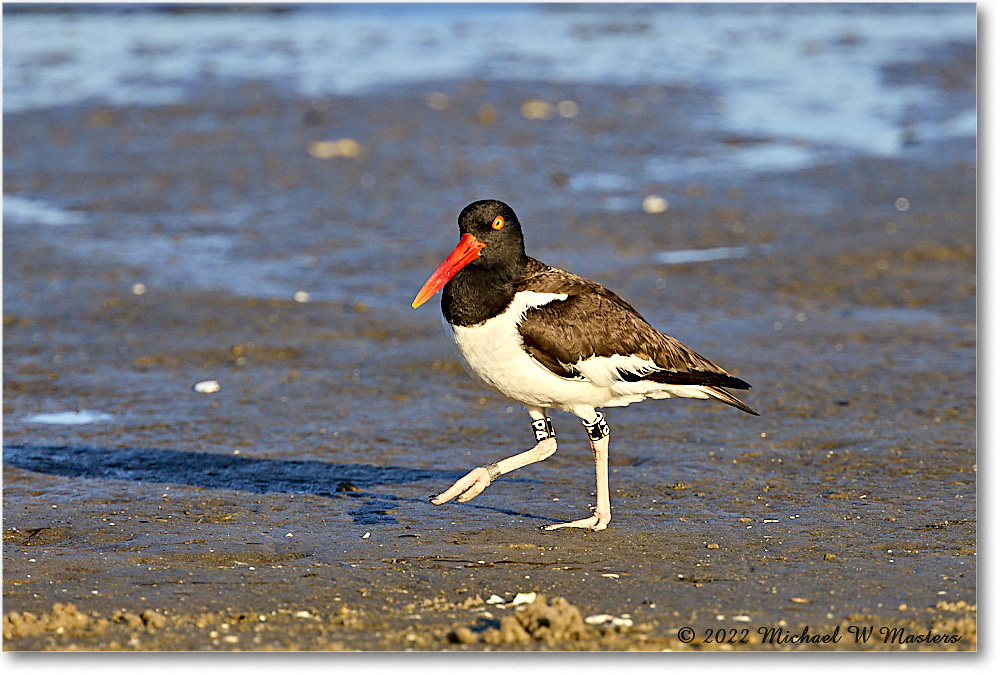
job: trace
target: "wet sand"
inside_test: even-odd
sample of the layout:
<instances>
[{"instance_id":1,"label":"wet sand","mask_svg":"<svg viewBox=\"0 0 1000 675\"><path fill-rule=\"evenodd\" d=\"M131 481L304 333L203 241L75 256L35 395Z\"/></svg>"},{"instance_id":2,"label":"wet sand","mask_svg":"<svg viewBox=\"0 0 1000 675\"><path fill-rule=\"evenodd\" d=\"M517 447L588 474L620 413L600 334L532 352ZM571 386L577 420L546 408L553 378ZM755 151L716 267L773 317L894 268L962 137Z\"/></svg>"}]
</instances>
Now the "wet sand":
<instances>
[{"instance_id":1,"label":"wet sand","mask_svg":"<svg viewBox=\"0 0 1000 675\"><path fill-rule=\"evenodd\" d=\"M975 143L917 138L900 159L856 156L802 170L649 183L627 211L610 210L600 190L574 189L592 170L629 174L654 151L696 155L705 144L769 144L771 139L713 135L696 124L712 103L711 92L688 89L468 81L435 83L365 97L305 99L261 83L206 86L183 105L113 108L94 103L4 116L4 194L41 197L87 219L69 226L4 223L4 650L673 650L760 649L968 650L976 647ZM542 525L583 516L593 500L593 466L578 421L554 414L561 450L549 460L505 477L472 502L435 507L426 501L468 470L528 447L531 436L523 409L477 387L462 371L441 329L436 300L414 312L407 303L455 240L455 216L468 201L484 197L504 198L520 213L530 253L603 282L633 303L650 321L754 385L745 400L763 414L755 419L720 404L669 400L610 410L613 523L607 531L539 531ZM886 76L931 78L954 96L970 96L968 49ZM740 246L746 257L671 266L649 259L657 251ZM577 102L577 117L525 120L521 104L530 100ZM109 413L109 421L59 426L30 421L35 414L81 410ZM651 215L637 207L644 193L664 196L670 208ZM356 140L325 160L315 141ZM196 381L219 380L218 394L195 393ZM870 640L857 642L851 628L874 630ZM830 637L826 643L799 642L792 635Z\"/></svg>"}]
</instances>

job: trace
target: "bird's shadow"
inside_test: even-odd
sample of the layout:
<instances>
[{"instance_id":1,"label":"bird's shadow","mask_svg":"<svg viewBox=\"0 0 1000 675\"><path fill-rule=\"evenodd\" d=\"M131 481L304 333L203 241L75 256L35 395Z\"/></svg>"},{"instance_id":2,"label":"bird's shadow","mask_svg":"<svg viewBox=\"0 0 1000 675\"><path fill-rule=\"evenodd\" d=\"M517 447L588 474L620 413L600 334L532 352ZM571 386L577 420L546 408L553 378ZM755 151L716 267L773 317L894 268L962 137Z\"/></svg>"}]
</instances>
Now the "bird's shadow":
<instances>
[{"instance_id":1,"label":"bird's shadow","mask_svg":"<svg viewBox=\"0 0 1000 675\"><path fill-rule=\"evenodd\" d=\"M425 500L399 496L376 491L376 487L430 481L448 485L463 476L465 472L349 463L337 463L312 460L285 460L254 458L214 453L157 448L108 448L89 446L12 444L4 446L3 464L45 474L65 477L187 485L204 488L234 490L257 494L279 493L308 494L334 499L350 499L350 514L355 523L368 525L397 523L391 512L401 502L417 503L432 508ZM539 518L535 515L489 506L464 503L463 507L482 509L518 517Z\"/></svg>"}]
</instances>

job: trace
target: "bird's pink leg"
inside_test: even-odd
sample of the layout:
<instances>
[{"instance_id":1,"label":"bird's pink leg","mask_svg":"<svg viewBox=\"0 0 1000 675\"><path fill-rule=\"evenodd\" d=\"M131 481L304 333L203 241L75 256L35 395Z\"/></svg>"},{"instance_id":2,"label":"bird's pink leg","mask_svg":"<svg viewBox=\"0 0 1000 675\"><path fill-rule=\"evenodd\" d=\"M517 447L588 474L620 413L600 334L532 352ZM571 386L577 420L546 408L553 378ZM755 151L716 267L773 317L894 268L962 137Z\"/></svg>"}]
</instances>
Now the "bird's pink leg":
<instances>
[{"instance_id":1,"label":"bird's pink leg","mask_svg":"<svg viewBox=\"0 0 1000 675\"><path fill-rule=\"evenodd\" d=\"M545 526L544 530L554 530L562 528L587 528L596 531L606 529L612 518L611 513L608 472L609 444L610 438L607 426L600 412L597 421L591 425L585 423L590 437L590 445L595 458L596 490L597 504L591 517L565 523L561 523ZM594 435L601 435L597 440Z\"/></svg>"},{"instance_id":2,"label":"bird's pink leg","mask_svg":"<svg viewBox=\"0 0 1000 675\"><path fill-rule=\"evenodd\" d=\"M495 477L491 477L489 467L477 467L460 479L447 490L431 499L431 503L438 505L443 504L456 497L458 502L466 502L477 496L497 478L502 475L536 462L546 459L557 450L556 438L548 438L538 443L531 449L493 464Z\"/></svg>"},{"instance_id":3,"label":"bird's pink leg","mask_svg":"<svg viewBox=\"0 0 1000 675\"><path fill-rule=\"evenodd\" d=\"M556 452L557 447L556 440L550 421L546 418L544 409L529 408L529 413L533 419L533 426L538 442L533 448L485 467L477 467L460 479L444 492L431 498L431 503L441 505L457 497L457 502L466 502L477 496L495 480L502 475L547 458Z\"/></svg>"}]
</instances>

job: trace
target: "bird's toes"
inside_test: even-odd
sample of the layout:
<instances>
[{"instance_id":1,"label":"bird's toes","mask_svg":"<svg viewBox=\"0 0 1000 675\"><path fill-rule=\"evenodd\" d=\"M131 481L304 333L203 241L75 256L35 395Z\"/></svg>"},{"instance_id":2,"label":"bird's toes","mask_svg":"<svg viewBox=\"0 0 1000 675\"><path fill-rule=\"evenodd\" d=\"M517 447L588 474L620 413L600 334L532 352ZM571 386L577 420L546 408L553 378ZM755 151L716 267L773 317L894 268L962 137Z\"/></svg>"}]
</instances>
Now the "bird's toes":
<instances>
[{"instance_id":1,"label":"bird's toes","mask_svg":"<svg viewBox=\"0 0 1000 675\"><path fill-rule=\"evenodd\" d=\"M594 517L597 521L589 527L593 531L599 531L603 530L607 528L611 521L610 515L606 516L599 514L595 513Z\"/></svg>"},{"instance_id":2,"label":"bird's toes","mask_svg":"<svg viewBox=\"0 0 1000 675\"><path fill-rule=\"evenodd\" d=\"M597 529L595 527L599 522L597 516L592 516L592 517L564 523L559 523L547 526L543 529L551 531L563 528Z\"/></svg>"},{"instance_id":3,"label":"bird's toes","mask_svg":"<svg viewBox=\"0 0 1000 675\"><path fill-rule=\"evenodd\" d=\"M430 497L430 502L436 505L440 505L447 502L456 497L458 497L457 501L461 502L470 500L481 492L485 487L489 485L489 473L485 468L479 467L471 471L444 492L438 495ZM466 495L470 490L474 491L470 494ZM480 483L483 487L476 488Z\"/></svg>"},{"instance_id":4,"label":"bird's toes","mask_svg":"<svg viewBox=\"0 0 1000 675\"><path fill-rule=\"evenodd\" d=\"M488 485L490 484L488 478L485 480L478 480L456 499L460 502L465 502L469 501L483 492Z\"/></svg>"}]
</instances>

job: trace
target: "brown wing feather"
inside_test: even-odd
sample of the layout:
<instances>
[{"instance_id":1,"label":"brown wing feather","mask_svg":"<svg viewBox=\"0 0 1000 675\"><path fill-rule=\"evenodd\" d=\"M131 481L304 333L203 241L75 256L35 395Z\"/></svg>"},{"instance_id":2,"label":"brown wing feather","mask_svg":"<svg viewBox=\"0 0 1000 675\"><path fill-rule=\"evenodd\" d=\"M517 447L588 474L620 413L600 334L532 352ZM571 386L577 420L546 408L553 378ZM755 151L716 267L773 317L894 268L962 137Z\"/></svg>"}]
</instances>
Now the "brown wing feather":
<instances>
[{"instance_id":1,"label":"brown wing feather","mask_svg":"<svg viewBox=\"0 0 1000 675\"><path fill-rule=\"evenodd\" d=\"M530 259L526 275L520 281L516 290L566 294L567 300L553 302L528 310L519 328L526 351L553 372L566 378L576 375L573 365L592 356L633 355L653 361L661 369L645 375L619 370L619 375L624 382L645 379L668 384L684 384L747 389L750 385L688 348L674 338L655 329L627 302L600 284Z\"/></svg>"}]
</instances>

